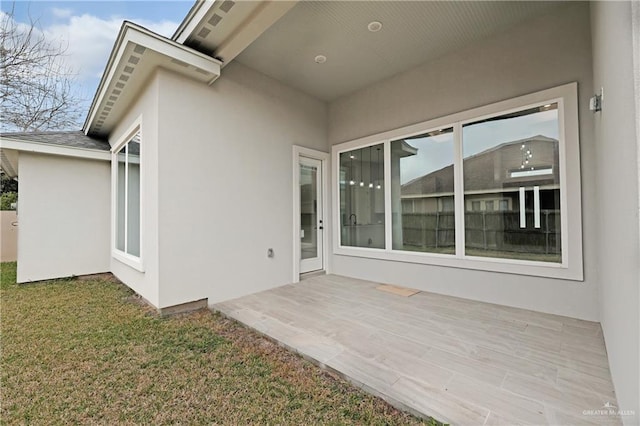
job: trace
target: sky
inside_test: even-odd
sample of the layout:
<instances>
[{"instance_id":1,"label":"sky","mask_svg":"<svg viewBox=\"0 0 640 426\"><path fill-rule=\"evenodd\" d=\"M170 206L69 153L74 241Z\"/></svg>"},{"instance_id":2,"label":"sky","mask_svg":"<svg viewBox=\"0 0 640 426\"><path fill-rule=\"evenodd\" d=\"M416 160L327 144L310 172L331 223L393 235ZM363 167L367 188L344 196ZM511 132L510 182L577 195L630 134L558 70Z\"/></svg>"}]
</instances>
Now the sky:
<instances>
[{"instance_id":1,"label":"sky","mask_svg":"<svg viewBox=\"0 0 640 426\"><path fill-rule=\"evenodd\" d=\"M465 158L479 153L504 143L541 135L558 140L558 111L554 109L545 111L503 120L466 125L463 128L463 154ZM417 155L401 158L401 185L414 179L453 164L453 133L446 133L441 135L419 139L411 139L406 142L418 149Z\"/></svg>"},{"instance_id":2,"label":"sky","mask_svg":"<svg viewBox=\"0 0 640 426\"><path fill-rule=\"evenodd\" d=\"M62 43L66 48L64 61L76 75L73 90L82 101L83 111L87 112L100 80L119 30L124 20L132 21L164 36L171 37L196 0L161 1L155 0L121 1L13 1L2 0L0 4L1 13L10 13L13 9L13 17L19 23L27 24L31 21L35 22L38 29L43 32L46 38L54 43Z\"/></svg>"}]
</instances>

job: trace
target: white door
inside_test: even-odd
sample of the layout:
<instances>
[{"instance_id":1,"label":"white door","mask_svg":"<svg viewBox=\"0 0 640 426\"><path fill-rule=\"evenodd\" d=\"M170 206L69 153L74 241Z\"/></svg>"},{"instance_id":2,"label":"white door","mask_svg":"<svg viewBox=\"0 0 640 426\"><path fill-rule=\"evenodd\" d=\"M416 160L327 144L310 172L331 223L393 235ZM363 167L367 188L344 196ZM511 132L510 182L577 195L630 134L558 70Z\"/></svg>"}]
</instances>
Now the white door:
<instances>
[{"instance_id":1,"label":"white door","mask_svg":"<svg viewBox=\"0 0 640 426\"><path fill-rule=\"evenodd\" d=\"M304 273L324 269L323 254L323 229L324 227L322 214L323 210L322 201L323 197L322 190L322 172L321 161L305 157L299 157L299 166L300 214L300 273Z\"/></svg>"}]
</instances>

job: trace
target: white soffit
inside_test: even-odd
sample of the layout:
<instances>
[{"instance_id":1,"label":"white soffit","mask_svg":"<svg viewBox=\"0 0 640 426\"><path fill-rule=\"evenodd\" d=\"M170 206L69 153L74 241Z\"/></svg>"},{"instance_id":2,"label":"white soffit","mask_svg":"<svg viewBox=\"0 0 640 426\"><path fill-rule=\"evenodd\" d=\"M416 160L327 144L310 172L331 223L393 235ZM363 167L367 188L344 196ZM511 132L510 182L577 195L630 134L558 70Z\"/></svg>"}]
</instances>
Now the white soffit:
<instances>
[{"instance_id":1,"label":"white soffit","mask_svg":"<svg viewBox=\"0 0 640 426\"><path fill-rule=\"evenodd\" d=\"M224 66L230 62L266 30L270 27L291 9L295 5L297 0L224 0L208 1L199 0L193 7L172 38L180 43L212 56L222 61Z\"/></svg>"},{"instance_id":2,"label":"white soffit","mask_svg":"<svg viewBox=\"0 0 640 426\"><path fill-rule=\"evenodd\" d=\"M561 6L563 2L524 1L301 1L238 56L237 61L325 101L330 101L403 71L412 68L540 15L551 12ZM373 20L383 23L380 31L370 32L367 27ZM328 59L323 63L316 63L313 58L322 54Z\"/></svg>"},{"instance_id":3,"label":"white soffit","mask_svg":"<svg viewBox=\"0 0 640 426\"><path fill-rule=\"evenodd\" d=\"M18 176L18 151L9 149L0 148L0 167L4 172L7 176L13 178Z\"/></svg>"},{"instance_id":4,"label":"white soffit","mask_svg":"<svg viewBox=\"0 0 640 426\"><path fill-rule=\"evenodd\" d=\"M146 29L126 21L121 29L83 128L87 135L107 137L130 104L137 96L151 74L158 67L170 70L207 84L213 83L220 75L220 61L158 35Z\"/></svg>"}]
</instances>

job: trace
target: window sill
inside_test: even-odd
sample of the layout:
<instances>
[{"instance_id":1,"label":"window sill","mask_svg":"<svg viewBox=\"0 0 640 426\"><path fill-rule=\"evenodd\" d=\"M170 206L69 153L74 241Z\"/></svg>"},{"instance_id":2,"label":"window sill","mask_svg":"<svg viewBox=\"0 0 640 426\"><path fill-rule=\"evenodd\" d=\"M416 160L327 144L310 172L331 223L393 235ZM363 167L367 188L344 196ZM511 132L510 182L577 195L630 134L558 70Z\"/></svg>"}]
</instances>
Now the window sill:
<instances>
[{"instance_id":1,"label":"window sill","mask_svg":"<svg viewBox=\"0 0 640 426\"><path fill-rule=\"evenodd\" d=\"M384 249L358 248L339 246L334 248L334 255L368 258L372 259L447 267L501 273L576 281L584 281L583 272L581 267L572 268L570 265L557 263L508 259L462 256L432 253L388 251Z\"/></svg>"},{"instance_id":2,"label":"window sill","mask_svg":"<svg viewBox=\"0 0 640 426\"><path fill-rule=\"evenodd\" d=\"M145 272L141 258L128 254L116 249L112 250L112 257L117 260L126 265L138 271L143 273Z\"/></svg>"}]
</instances>

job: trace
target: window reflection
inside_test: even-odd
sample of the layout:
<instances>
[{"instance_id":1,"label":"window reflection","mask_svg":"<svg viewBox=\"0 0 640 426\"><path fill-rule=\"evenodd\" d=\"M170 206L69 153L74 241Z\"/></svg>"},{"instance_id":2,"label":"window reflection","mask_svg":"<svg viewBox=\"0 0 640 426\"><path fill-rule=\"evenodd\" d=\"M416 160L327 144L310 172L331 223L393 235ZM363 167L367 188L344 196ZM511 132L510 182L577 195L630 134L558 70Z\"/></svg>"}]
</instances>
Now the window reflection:
<instances>
[{"instance_id":1,"label":"window reflection","mask_svg":"<svg viewBox=\"0 0 640 426\"><path fill-rule=\"evenodd\" d=\"M542 106L463 125L465 235L465 254L473 256L497 257L552 262L561 262L559 152L557 103Z\"/></svg>"},{"instance_id":2,"label":"window reflection","mask_svg":"<svg viewBox=\"0 0 640 426\"><path fill-rule=\"evenodd\" d=\"M346 246L376 248L385 248L384 177L384 156L383 143L346 152L340 153L340 213L341 245Z\"/></svg>"},{"instance_id":3,"label":"window reflection","mask_svg":"<svg viewBox=\"0 0 640 426\"><path fill-rule=\"evenodd\" d=\"M393 249L398 250L442 253L451 254L455 253L454 175L453 165L454 159L453 128L447 128L391 142L391 184Z\"/></svg>"}]
</instances>

